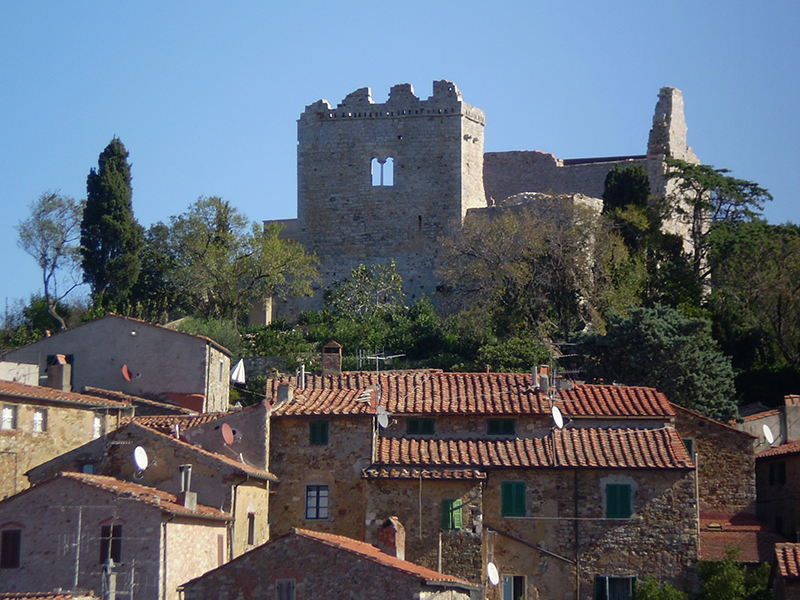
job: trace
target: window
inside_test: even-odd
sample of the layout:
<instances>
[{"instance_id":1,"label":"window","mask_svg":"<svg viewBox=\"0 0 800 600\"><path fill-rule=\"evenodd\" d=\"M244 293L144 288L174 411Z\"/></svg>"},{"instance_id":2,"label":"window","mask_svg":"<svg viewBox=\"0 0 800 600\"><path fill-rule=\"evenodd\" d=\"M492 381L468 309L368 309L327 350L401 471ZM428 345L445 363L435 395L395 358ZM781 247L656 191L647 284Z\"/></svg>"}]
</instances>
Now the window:
<instances>
[{"instance_id":1,"label":"window","mask_svg":"<svg viewBox=\"0 0 800 600\"><path fill-rule=\"evenodd\" d=\"M393 186L393 157L389 157L382 161L377 158L372 158L371 163L371 178L372 186Z\"/></svg>"},{"instance_id":2,"label":"window","mask_svg":"<svg viewBox=\"0 0 800 600\"><path fill-rule=\"evenodd\" d=\"M93 420L93 439L103 436L104 425L102 416L98 414L95 414Z\"/></svg>"},{"instance_id":3,"label":"window","mask_svg":"<svg viewBox=\"0 0 800 600\"><path fill-rule=\"evenodd\" d=\"M224 362L221 358L219 361L219 380L221 383L224 379L223 377L224 367Z\"/></svg>"},{"instance_id":4,"label":"window","mask_svg":"<svg viewBox=\"0 0 800 600\"><path fill-rule=\"evenodd\" d=\"M87 474L93 474L94 472L94 464L92 463L82 463L81 466L81 472Z\"/></svg>"},{"instance_id":5,"label":"window","mask_svg":"<svg viewBox=\"0 0 800 600\"><path fill-rule=\"evenodd\" d=\"M690 457L693 461L694 459L694 439L690 438L685 438L682 440Z\"/></svg>"},{"instance_id":6,"label":"window","mask_svg":"<svg viewBox=\"0 0 800 600\"><path fill-rule=\"evenodd\" d=\"M326 421L313 421L309 423L310 437L310 445L327 445L329 440L329 423Z\"/></svg>"},{"instance_id":7,"label":"window","mask_svg":"<svg viewBox=\"0 0 800 600\"><path fill-rule=\"evenodd\" d=\"M633 593L635 578L631 577L617 577L595 576L595 600L629 600L633 597Z\"/></svg>"},{"instance_id":8,"label":"window","mask_svg":"<svg viewBox=\"0 0 800 600\"><path fill-rule=\"evenodd\" d=\"M613 519L625 519L630 518L632 514L631 497L631 484L606 484L606 518Z\"/></svg>"},{"instance_id":9,"label":"window","mask_svg":"<svg viewBox=\"0 0 800 600\"><path fill-rule=\"evenodd\" d=\"M0 568L20 568L21 546L21 535L22 531L18 529L12 530L3 530L0 545Z\"/></svg>"},{"instance_id":10,"label":"window","mask_svg":"<svg viewBox=\"0 0 800 600\"><path fill-rule=\"evenodd\" d=\"M783 461L772 463L769 466L769 485L782 485L786 483L786 463Z\"/></svg>"},{"instance_id":11,"label":"window","mask_svg":"<svg viewBox=\"0 0 800 600\"><path fill-rule=\"evenodd\" d=\"M295 600L295 582L292 578L291 580L276 580L276 600Z\"/></svg>"},{"instance_id":12,"label":"window","mask_svg":"<svg viewBox=\"0 0 800 600\"><path fill-rule=\"evenodd\" d=\"M327 519L328 515L328 485L312 485L306 487L306 519Z\"/></svg>"},{"instance_id":13,"label":"window","mask_svg":"<svg viewBox=\"0 0 800 600\"><path fill-rule=\"evenodd\" d=\"M442 519L441 528L444 530L459 530L463 528L462 507L462 501L459 497L458 499L446 499L442 501Z\"/></svg>"},{"instance_id":14,"label":"window","mask_svg":"<svg viewBox=\"0 0 800 600\"><path fill-rule=\"evenodd\" d=\"M502 582L502 600L524 600L526 596L525 591L525 576L513 575L503 575Z\"/></svg>"},{"instance_id":15,"label":"window","mask_svg":"<svg viewBox=\"0 0 800 600\"><path fill-rule=\"evenodd\" d=\"M35 409L33 417L33 431L39 433L47 431L47 409Z\"/></svg>"},{"instance_id":16,"label":"window","mask_svg":"<svg viewBox=\"0 0 800 600\"><path fill-rule=\"evenodd\" d=\"M248 513L248 545L255 545L255 513Z\"/></svg>"},{"instance_id":17,"label":"window","mask_svg":"<svg viewBox=\"0 0 800 600\"><path fill-rule=\"evenodd\" d=\"M524 517L526 514L526 486L525 482L517 481L504 481L501 486L502 506L502 515L505 517Z\"/></svg>"},{"instance_id":18,"label":"window","mask_svg":"<svg viewBox=\"0 0 800 600\"><path fill-rule=\"evenodd\" d=\"M106 525L101 526L100 549L100 563L104 564L110 559L117 563L121 562L122 525Z\"/></svg>"},{"instance_id":19,"label":"window","mask_svg":"<svg viewBox=\"0 0 800 600\"><path fill-rule=\"evenodd\" d=\"M406 423L407 427L407 434L412 435L432 435L435 431L435 419L429 418L409 418Z\"/></svg>"},{"instance_id":20,"label":"window","mask_svg":"<svg viewBox=\"0 0 800 600\"><path fill-rule=\"evenodd\" d=\"M515 423L514 419L488 419L487 434L492 435L515 435Z\"/></svg>"},{"instance_id":21,"label":"window","mask_svg":"<svg viewBox=\"0 0 800 600\"><path fill-rule=\"evenodd\" d=\"M2 408L2 415L0 421L0 428L4 430L13 430L17 429L17 405L11 404L4 404Z\"/></svg>"}]
</instances>

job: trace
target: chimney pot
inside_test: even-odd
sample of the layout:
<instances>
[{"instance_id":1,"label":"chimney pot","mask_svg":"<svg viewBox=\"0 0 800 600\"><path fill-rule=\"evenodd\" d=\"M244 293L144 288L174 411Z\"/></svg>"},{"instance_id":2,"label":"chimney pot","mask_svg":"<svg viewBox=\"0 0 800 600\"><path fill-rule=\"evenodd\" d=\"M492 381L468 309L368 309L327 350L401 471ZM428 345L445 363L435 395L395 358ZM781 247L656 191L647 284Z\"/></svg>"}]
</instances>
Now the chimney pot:
<instances>
[{"instance_id":1,"label":"chimney pot","mask_svg":"<svg viewBox=\"0 0 800 600\"><path fill-rule=\"evenodd\" d=\"M378 541L377 545L379 549L390 556L394 556L405 561L405 543L406 535L405 528L397 517L393 516L387 519L380 527L378 531Z\"/></svg>"},{"instance_id":2,"label":"chimney pot","mask_svg":"<svg viewBox=\"0 0 800 600\"><path fill-rule=\"evenodd\" d=\"M293 400L293 388L289 383L283 382L278 385L277 398L277 403L287 402Z\"/></svg>"}]
</instances>

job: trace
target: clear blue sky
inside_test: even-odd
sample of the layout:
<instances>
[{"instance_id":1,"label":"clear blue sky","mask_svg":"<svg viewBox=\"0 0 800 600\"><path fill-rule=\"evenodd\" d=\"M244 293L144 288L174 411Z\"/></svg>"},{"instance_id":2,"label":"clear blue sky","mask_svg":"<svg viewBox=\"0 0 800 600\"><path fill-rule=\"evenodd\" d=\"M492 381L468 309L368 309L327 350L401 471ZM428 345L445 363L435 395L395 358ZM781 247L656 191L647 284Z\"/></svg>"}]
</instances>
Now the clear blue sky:
<instances>
[{"instance_id":1,"label":"clear blue sky","mask_svg":"<svg viewBox=\"0 0 800 600\"><path fill-rule=\"evenodd\" d=\"M375 101L384 101L392 84L410 82L420 97L431 95L433 79L455 81L465 101L486 111L485 150L539 150L570 158L644 153L659 88L669 84L684 93L689 143L703 162L732 170L734 176L759 182L776 196L764 215L772 222L800 222L800 2L607 1L603 2L472 1L338 2L88 2L0 1L0 252L0 302L12 304L42 290L36 262L17 247L14 225L28 215L28 205L47 189L84 199L87 173L111 138L118 135L131 154L134 214L144 227L182 212L200 196L221 195L255 221L296 216L296 121L305 106L323 97L335 105L356 88L370 86Z\"/></svg>"}]
</instances>

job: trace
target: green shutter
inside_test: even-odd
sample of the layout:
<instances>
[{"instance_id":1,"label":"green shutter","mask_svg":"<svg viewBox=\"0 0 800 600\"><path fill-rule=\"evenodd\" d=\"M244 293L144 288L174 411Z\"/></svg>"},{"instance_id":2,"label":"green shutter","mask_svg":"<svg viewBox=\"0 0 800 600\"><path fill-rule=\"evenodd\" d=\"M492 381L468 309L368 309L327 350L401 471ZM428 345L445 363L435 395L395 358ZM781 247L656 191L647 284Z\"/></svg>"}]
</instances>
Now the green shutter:
<instances>
[{"instance_id":1,"label":"green shutter","mask_svg":"<svg viewBox=\"0 0 800 600\"><path fill-rule=\"evenodd\" d=\"M631 499L631 486L628 484L606 484L606 518L617 518L621 519L630 518L632 514Z\"/></svg>"},{"instance_id":2,"label":"green shutter","mask_svg":"<svg viewBox=\"0 0 800 600\"><path fill-rule=\"evenodd\" d=\"M595 576L595 587L594 600L608 600L608 594L607 577L603 576Z\"/></svg>"},{"instance_id":3,"label":"green shutter","mask_svg":"<svg viewBox=\"0 0 800 600\"><path fill-rule=\"evenodd\" d=\"M526 499L525 482L513 482L502 482L501 488L502 504L502 515L506 517L521 517L526 515Z\"/></svg>"},{"instance_id":4,"label":"green shutter","mask_svg":"<svg viewBox=\"0 0 800 600\"><path fill-rule=\"evenodd\" d=\"M442 522L441 527L445 530L454 530L463 528L462 511L462 500L460 499L446 499L442 501Z\"/></svg>"},{"instance_id":5,"label":"green shutter","mask_svg":"<svg viewBox=\"0 0 800 600\"><path fill-rule=\"evenodd\" d=\"M328 445L328 437L329 430L327 421L312 421L310 424L310 445Z\"/></svg>"}]
</instances>

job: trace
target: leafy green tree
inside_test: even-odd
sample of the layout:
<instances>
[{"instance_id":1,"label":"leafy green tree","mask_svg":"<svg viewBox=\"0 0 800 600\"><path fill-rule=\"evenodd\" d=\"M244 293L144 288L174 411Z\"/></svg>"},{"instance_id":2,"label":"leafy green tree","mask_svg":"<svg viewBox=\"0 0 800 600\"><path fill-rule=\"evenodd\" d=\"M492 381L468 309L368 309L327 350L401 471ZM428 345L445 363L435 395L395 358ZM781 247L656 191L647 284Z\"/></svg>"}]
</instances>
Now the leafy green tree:
<instances>
[{"instance_id":1,"label":"leafy green tree","mask_svg":"<svg viewBox=\"0 0 800 600\"><path fill-rule=\"evenodd\" d=\"M770 566L767 562L762 564L755 570L749 573L746 566L739 561L740 548L736 547L726 549L726 558L720 561L710 561L702 560L698 562L698 571L701 583L701 592L698 600L768 600L773 597L768 587Z\"/></svg>"},{"instance_id":2,"label":"leafy green tree","mask_svg":"<svg viewBox=\"0 0 800 600\"><path fill-rule=\"evenodd\" d=\"M653 577L647 577L642 580L636 582L634 591L633 600L687 600L687 594L676 589L668 582L660 583Z\"/></svg>"},{"instance_id":3,"label":"leafy green tree","mask_svg":"<svg viewBox=\"0 0 800 600\"><path fill-rule=\"evenodd\" d=\"M60 303L81 283L77 273L79 266L79 251L80 227L83 210L83 203L55 192L45 192L31 205L29 218L19 223L17 229L19 236L18 245L35 259L41 271L44 297L47 312L60 331L66 329L65 315L59 312Z\"/></svg>"},{"instance_id":4,"label":"leafy green tree","mask_svg":"<svg viewBox=\"0 0 800 600\"><path fill-rule=\"evenodd\" d=\"M201 198L182 215L172 218L171 225L172 242L178 265L180 283L188 293L196 313L207 319L228 319L236 325L241 315L246 314L257 299L275 296L281 298L311 294L310 282L316 277L316 258L308 253L296 242L279 238L281 227L275 223L267 226L257 223L250 225L248 219L226 201L216 197Z\"/></svg>"},{"instance_id":5,"label":"leafy green tree","mask_svg":"<svg viewBox=\"0 0 800 600\"><path fill-rule=\"evenodd\" d=\"M213 340L230 351L233 356L240 356L242 351L242 341L241 336L237 328L228 320L213 319L205 320L192 317L187 317L178 321L175 326L180 331L197 335L201 335Z\"/></svg>"},{"instance_id":6,"label":"leafy green tree","mask_svg":"<svg viewBox=\"0 0 800 600\"><path fill-rule=\"evenodd\" d=\"M125 302L140 273L140 252L142 244L142 228L135 220L132 207L131 173L127 158L129 154L120 140L115 136L99 156L98 169L92 168L87 178L87 199L81 226L81 255L85 281L91 285L93 294L100 305L109 308L113 308Z\"/></svg>"},{"instance_id":7,"label":"leafy green tree","mask_svg":"<svg viewBox=\"0 0 800 600\"><path fill-rule=\"evenodd\" d=\"M756 183L727 176L728 169L716 169L710 165L695 164L676 159L667 158L667 177L674 186L674 191L668 200L672 203L674 212L688 220L692 245L691 259L693 271L696 278L704 280L713 267L707 260L711 244L710 237L713 225L719 223L735 223L750 220L759 215L765 203L773 198L768 191Z\"/></svg>"},{"instance_id":8,"label":"leafy green tree","mask_svg":"<svg viewBox=\"0 0 800 600\"><path fill-rule=\"evenodd\" d=\"M647 208L650 191L649 179L643 165L630 165L623 167L617 163L607 175L604 184L604 191L602 198L604 202L603 209L604 214L618 209L633 206L643 208Z\"/></svg>"},{"instance_id":9,"label":"leafy green tree","mask_svg":"<svg viewBox=\"0 0 800 600\"><path fill-rule=\"evenodd\" d=\"M703 319L688 317L680 311L659 304L651 308L639 307L631 309L626 317L611 317L606 335L585 334L579 338L578 352L585 354L587 375L591 379L653 387L666 394L669 400L710 417L725 422L738 417L734 385L734 375L730 360L718 350L712 337L710 323Z\"/></svg>"},{"instance_id":10,"label":"leafy green tree","mask_svg":"<svg viewBox=\"0 0 800 600\"><path fill-rule=\"evenodd\" d=\"M336 317L347 317L355 319L367 318L379 315L395 314L406 310L403 294L403 282L394 260L387 264L360 265L352 270L350 277L334 282L326 292L324 298L325 307Z\"/></svg>"}]
</instances>

